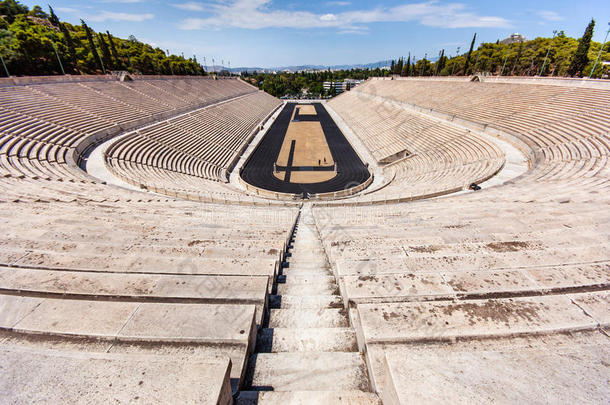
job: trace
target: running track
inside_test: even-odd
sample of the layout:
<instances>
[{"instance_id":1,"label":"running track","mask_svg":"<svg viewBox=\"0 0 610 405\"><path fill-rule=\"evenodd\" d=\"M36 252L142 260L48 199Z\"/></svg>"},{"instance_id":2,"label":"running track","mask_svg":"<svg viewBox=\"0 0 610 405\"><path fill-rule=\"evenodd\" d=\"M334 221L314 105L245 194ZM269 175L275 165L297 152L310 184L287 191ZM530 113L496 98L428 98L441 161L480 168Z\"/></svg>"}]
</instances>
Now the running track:
<instances>
[{"instance_id":1,"label":"running track","mask_svg":"<svg viewBox=\"0 0 610 405\"><path fill-rule=\"evenodd\" d=\"M273 176L273 163L277 160L296 103L287 103L267 133L256 148L244 166L240 173L243 180L254 186L272 191L292 194L334 192L353 187L366 181L370 175L363 163L321 103L313 103L315 108L334 161L337 163L338 174L333 179L319 183L305 184L290 183L280 180Z\"/></svg>"}]
</instances>

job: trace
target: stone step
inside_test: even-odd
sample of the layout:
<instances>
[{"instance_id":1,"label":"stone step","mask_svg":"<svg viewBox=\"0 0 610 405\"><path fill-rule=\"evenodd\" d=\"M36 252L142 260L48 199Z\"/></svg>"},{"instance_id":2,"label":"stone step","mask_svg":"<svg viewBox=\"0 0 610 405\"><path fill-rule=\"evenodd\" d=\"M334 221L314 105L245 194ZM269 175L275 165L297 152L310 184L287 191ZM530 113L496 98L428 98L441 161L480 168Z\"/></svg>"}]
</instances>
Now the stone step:
<instances>
[{"instance_id":1,"label":"stone step","mask_svg":"<svg viewBox=\"0 0 610 405\"><path fill-rule=\"evenodd\" d=\"M291 271L316 272L332 272L330 265L304 261L297 263L290 263L288 267L284 267L282 270L283 274L287 274Z\"/></svg>"},{"instance_id":2,"label":"stone step","mask_svg":"<svg viewBox=\"0 0 610 405\"><path fill-rule=\"evenodd\" d=\"M609 294L604 293L593 293L500 299L433 302L388 303L362 304L357 306L359 321L358 328L366 343L409 343L425 341L448 341L458 339L472 339L495 338L586 330L590 330L610 324L608 309Z\"/></svg>"},{"instance_id":3,"label":"stone step","mask_svg":"<svg viewBox=\"0 0 610 405\"><path fill-rule=\"evenodd\" d=\"M296 274L288 273L278 276L277 281L280 284L322 284L324 283L331 284L335 283L335 277L327 271L325 275L325 270L315 272L311 272L308 274Z\"/></svg>"},{"instance_id":4,"label":"stone step","mask_svg":"<svg viewBox=\"0 0 610 405\"><path fill-rule=\"evenodd\" d=\"M340 308L308 309L292 308L287 309L270 309L269 328L321 328L348 327L349 323L346 314L345 309Z\"/></svg>"},{"instance_id":5,"label":"stone step","mask_svg":"<svg viewBox=\"0 0 610 405\"><path fill-rule=\"evenodd\" d=\"M152 346L177 353L188 347L196 347L198 351L212 352L232 357L231 378L237 383L243 376L244 367L249 353L253 350L256 337L256 327L254 321L255 305L247 305L150 303L78 300L12 296L0 294L0 329L13 332L31 341L51 339L59 343L73 337L84 341L108 342L116 349L147 352Z\"/></svg>"},{"instance_id":6,"label":"stone step","mask_svg":"<svg viewBox=\"0 0 610 405\"><path fill-rule=\"evenodd\" d=\"M283 277L284 281L284 284L306 285L309 284L335 284L335 277L331 275L318 275L314 274L310 275L303 275L293 274L295 275L289 273L284 275L287 277Z\"/></svg>"},{"instance_id":7,"label":"stone step","mask_svg":"<svg viewBox=\"0 0 610 405\"><path fill-rule=\"evenodd\" d=\"M25 348L1 345L0 350L0 367L4 370L1 384L3 403L132 403L138 400L148 403L209 403L227 405L232 403L231 390L229 379L230 359L224 356L179 356L175 354L171 356L95 353Z\"/></svg>"},{"instance_id":8,"label":"stone step","mask_svg":"<svg viewBox=\"0 0 610 405\"><path fill-rule=\"evenodd\" d=\"M290 258L289 263L290 263L289 267L294 267L299 264L310 265L314 264L319 266L324 267L328 265L326 258L326 256L322 255L301 255L295 254Z\"/></svg>"},{"instance_id":9,"label":"stone step","mask_svg":"<svg viewBox=\"0 0 610 405\"><path fill-rule=\"evenodd\" d=\"M484 398L493 398L496 403L579 403L584 397L586 403L605 403L608 397L608 366L601 358L607 358L608 337L597 331L592 333L554 334L525 339L511 339L508 348L505 340L485 340L484 346L463 344L423 345L416 351L412 345L371 345L375 354L369 358L371 373L376 374L374 382L385 405L435 403L470 403L485 402ZM575 376L579 376L579 384L574 384Z\"/></svg>"},{"instance_id":10,"label":"stone step","mask_svg":"<svg viewBox=\"0 0 610 405\"><path fill-rule=\"evenodd\" d=\"M340 295L304 295L300 296L290 295L283 296L279 295L269 295L269 307L274 309L287 308L313 309L326 308L343 308L343 303Z\"/></svg>"},{"instance_id":11,"label":"stone step","mask_svg":"<svg viewBox=\"0 0 610 405\"><path fill-rule=\"evenodd\" d=\"M292 353L260 353L256 355L254 372L252 378L252 390L295 391L359 390L364 391L369 391L369 387L366 367L360 353L332 352L296 352Z\"/></svg>"},{"instance_id":12,"label":"stone step","mask_svg":"<svg viewBox=\"0 0 610 405\"><path fill-rule=\"evenodd\" d=\"M320 240L317 235L309 234L299 234L296 239L294 243L295 246L316 249L318 249L322 247Z\"/></svg>"},{"instance_id":13,"label":"stone step","mask_svg":"<svg viewBox=\"0 0 610 405\"><path fill-rule=\"evenodd\" d=\"M255 327L254 323L255 305L250 305L151 303L57 299L0 295L0 328L24 334L54 336L67 336L105 340L153 343L157 342L182 344L189 343L221 345L240 345L248 346L254 336Z\"/></svg>"},{"instance_id":14,"label":"stone step","mask_svg":"<svg viewBox=\"0 0 610 405\"><path fill-rule=\"evenodd\" d=\"M200 275L130 274L59 270L39 270L24 268L14 268L0 267L0 290L15 295L35 295L40 297L103 300L111 300L191 303L256 305L256 322L260 324L265 308L269 279L267 275L246 277L227 275Z\"/></svg>"},{"instance_id":15,"label":"stone step","mask_svg":"<svg viewBox=\"0 0 610 405\"><path fill-rule=\"evenodd\" d=\"M289 263L289 267L286 267L282 270L283 274L287 274L291 271L314 272L331 272L330 265L303 261L298 263Z\"/></svg>"},{"instance_id":16,"label":"stone step","mask_svg":"<svg viewBox=\"0 0 610 405\"><path fill-rule=\"evenodd\" d=\"M320 240L316 238L317 239L312 239L308 237L309 240L305 240L299 236L298 236L294 243L294 252L306 253L312 251L318 253L321 251L323 252L323 246Z\"/></svg>"},{"instance_id":17,"label":"stone step","mask_svg":"<svg viewBox=\"0 0 610 405\"><path fill-rule=\"evenodd\" d=\"M315 228L309 227L304 227L306 228L301 228L297 233L297 241L317 240L318 238L317 232L316 232Z\"/></svg>"},{"instance_id":18,"label":"stone step","mask_svg":"<svg viewBox=\"0 0 610 405\"><path fill-rule=\"evenodd\" d=\"M322 276L329 276L333 275L331 270L328 268L318 268L320 267L313 268L313 267L309 269L300 267L302 268L286 268L282 270L283 276L311 276L315 277ZM281 277L278 281L283 279Z\"/></svg>"},{"instance_id":19,"label":"stone step","mask_svg":"<svg viewBox=\"0 0 610 405\"><path fill-rule=\"evenodd\" d=\"M257 350L261 352L271 352L275 353L282 352L354 352L358 351L355 331L350 328L313 328L303 329L281 328L265 328L260 331L258 337L258 346Z\"/></svg>"},{"instance_id":20,"label":"stone step","mask_svg":"<svg viewBox=\"0 0 610 405\"><path fill-rule=\"evenodd\" d=\"M277 404L306 405L322 405L339 404L362 405L382 405L379 397L374 393L359 391L295 391L289 392L267 391L242 391L236 401L236 405L251 405L262 404L273 405Z\"/></svg>"},{"instance_id":21,"label":"stone step","mask_svg":"<svg viewBox=\"0 0 610 405\"><path fill-rule=\"evenodd\" d=\"M302 295L339 295L339 291L338 286L334 283L330 284L326 283L316 284L311 284L277 284L277 295L293 295L297 296Z\"/></svg>"},{"instance_id":22,"label":"stone step","mask_svg":"<svg viewBox=\"0 0 610 405\"><path fill-rule=\"evenodd\" d=\"M308 252L310 251L320 253L318 252L323 252L323 247L319 239L314 239L306 241L304 240L297 239L294 244L294 248L301 252Z\"/></svg>"},{"instance_id":23,"label":"stone step","mask_svg":"<svg viewBox=\"0 0 610 405\"><path fill-rule=\"evenodd\" d=\"M303 255L295 254L288 262L290 263L290 267L293 267L298 264L315 264L321 267L325 267L328 263L326 259L326 256L322 254L318 255Z\"/></svg>"}]
</instances>

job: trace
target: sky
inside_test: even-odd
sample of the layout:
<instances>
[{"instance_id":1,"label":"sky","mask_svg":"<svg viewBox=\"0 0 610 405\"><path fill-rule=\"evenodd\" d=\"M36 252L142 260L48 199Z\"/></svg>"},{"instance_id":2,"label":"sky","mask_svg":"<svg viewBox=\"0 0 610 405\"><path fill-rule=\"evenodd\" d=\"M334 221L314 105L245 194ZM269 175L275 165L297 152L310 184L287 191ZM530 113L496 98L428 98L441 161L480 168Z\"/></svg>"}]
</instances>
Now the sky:
<instances>
[{"instance_id":1,"label":"sky","mask_svg":"<svg viewBox=\"0 0 610 405\"><path fill-rule=\"evenodd\" d=\"M610 0L486 0L427 1L423 0L198 0L66 0L20 1L30 7L51 5L61 20L77 24L82 17L95 31L109 31L115 36L126 38L130 35L175 54L196 55L201 63L205 56L208 66L214 61L232 67L269 67L303 65L332 65L367 63L407 56L409 52L418 58L437 55L442 48L448 55L455 55L458 45L464 53L470 45L473 34L477 32L477 44L502 39L517 31L530 39L541 36L550 37L555 29L565 31L566 35L579 38L592 17L596 20L594 40L603 42L610 19Z\"/></svg>"}]
</instances>

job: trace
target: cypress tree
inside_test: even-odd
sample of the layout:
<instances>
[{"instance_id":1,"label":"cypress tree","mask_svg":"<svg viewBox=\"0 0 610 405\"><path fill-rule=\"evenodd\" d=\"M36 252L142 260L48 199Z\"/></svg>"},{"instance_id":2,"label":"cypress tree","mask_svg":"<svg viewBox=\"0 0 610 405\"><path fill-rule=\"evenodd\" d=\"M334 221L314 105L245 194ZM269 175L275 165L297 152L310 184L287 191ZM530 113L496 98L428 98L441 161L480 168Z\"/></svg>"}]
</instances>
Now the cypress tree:
<instances>
[{"instance_id":1,"label":"cypress tree","mask_svg":"<svg viewBox=\"0 0 610 405\"><path fill-rule=\"evenodd\" d=\"M70 54L72 64L72 68L73 72L78 72L78 65L76 52L76 48L74 42L68 29L62 24L57 16L51 6L49 6L50 15L49 20L53 25L59 28L64 38L64 41L67 47Z\"/></svg>"},{"instance_id":2,"label":"cypress tree","mask_svg":"<svg viewBox=\"0 0 610 405\"><path fill-rule=\"evenodd\" d=\"M69 31L64 24L60 22L59 24L59 28L63 35L70 54L74 72L78 72L78 63L77 59L76 48L73 40Z\"/></svg>"},{"instance_id":3,"label":"cypress tree","mask_svg":"<svg viewBox=\"0 0 610 405\"><path fill-rule=\"evenodd\" d=\"M409 51L409 55L406 63L404 67L405 71L405 76L410 76L411 70L411 56Z\"/></svg>"},{"instance_id":4,"label":"cypress tree","mask_svg":"<svg viewBox=\"0 0 610 405\"><path fill-rule=\"evenodd\" d=\"M391 64L390 70L393 75L395 71L395 61L393 60L392 59Z\"/></svg>"},{"instance_id":5,"label":"cypress tree","mask_svg":"<svg viewBox=\"0 0 610 405\"><path fill-rule=\"evenodd\" d=\"M403 57L399 58L396 68L396 74L400 75L402 74L403 64Z\"/></svg>"},{"instance_id":6,"label":"cypress tree","mask_svg":"<svg viewBox=\"0 0 610 405\"><path fill-rule=\"evenodd\" d=\"M102 50L103 59L106 66L110 69L114 68L114 63L113 63L109 48L106 42L102 33L97 33L98 41Z\"/></svg>"},{"instance_id":7,"label":"cypress tree","mask_svg":"<svg viewBox=\"0 0 610 405\"><path fill-rule=\"evenodd\" d=\"M54 11L50 5L48 6L49 8L50 13L49 16L49 20L53 26L58 27L59 27L60 22Z\"/></svg>"},{"instance_id":8,"label":"cypress tree","mask_svg":"<svg viewBox=\"0 0 610 405\"><path fill-rule=\"evenodd\" d=\"M112 55L115 61L116 67L119 69L123 69L124 65L121 59L120 58L111 34L107 31L108 42L109 42Z\"/></svg>"},{"instance_id":9,"label":"cypress tree","mask_svg":"<svg viewBox=\"0 0 610 405\"><path fill-rule=\"evenodd\" d=\"M438 61L438 68L437 70L439 75L444 68L446 64L446 58L444 55L444 49L442 49L441 52L441 54Z\"/></svg>"},{"instance_id":10,"label":"cypress tree","mask_svg":"<svg viewBox=\"0 0 610 405\"><path fill-rule=\"evenodd\" d=\"M84 27L91 50L92 53L99 66L104 74L106 74L103 62L98 53L94 43L92 34L90 29L85 22L81 19L82 26Z\"/></svg>"},{"instance_id":11,"label":"cypress tree","mask_svg":"<svg viewBox=\"0 0 610 405\"><path fill-rule=\"evenodd\" d=\"M588 53L595 23L593 18L588 25L582 37L579 41L578 47L573 56L568 70L568 74L572 77L576 75L582 75L582 73L588 63Z\"/></svg>"},{"instance_id":12,"label":"cypress tree","mask_svg":"<svg viewBox=\"0 0 610 405\"><path fill-rule=\"evenodd\" d=\"M470 62L471 55L473 50L476 39L476 32L474 35L466 58L464 70L464 75L468 75L469 66Z\"/></svg>"},{"instance_id":13,"label":"cypress tree","mask_svg":"<svg viewBox=\"0 0 610 405\"><path fill-rule=\"evenodd\" d=\"M401 73L401 76L408 76L408 64L406 63L404 64L403 65Z\"/></svg>"}]
</instances>

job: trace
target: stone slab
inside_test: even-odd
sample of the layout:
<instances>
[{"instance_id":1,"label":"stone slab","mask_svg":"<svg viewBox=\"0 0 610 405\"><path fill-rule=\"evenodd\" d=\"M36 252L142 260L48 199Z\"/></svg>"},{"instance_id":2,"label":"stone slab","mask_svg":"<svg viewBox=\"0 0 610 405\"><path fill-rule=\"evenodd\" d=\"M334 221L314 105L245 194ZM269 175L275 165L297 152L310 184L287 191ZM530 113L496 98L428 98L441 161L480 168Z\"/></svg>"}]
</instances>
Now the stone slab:
<instances>
[{"instance_id":1,"label":"stone slab","mask_svg":"<svg viewBox=\"0 0 610 405\"><path fill-rule=\"evenodd\" d=\"M282 328L277 328L271 329L264 329L259 332L258 344L263 343L264 346L270 348L271 352L352 352L357 351L357 345L355 332L350 328L310 328L304 329Z\"/></svg>"},{"instance_id":2,"label":"stone slab","mask_svg":"<svg viewBox=\"0 0 610 405\"><path fill-rule=\"evenodd\" d=\"M459 338L482 338L578 330L595 328L597 323L572 302L570 296L548 296L544 297L469 300L450 302L419 302L376 304L358 304L359 325L357 326L366 343L400 343L426 341L451 340Z\"/></svg>"},{"instance_id":3,"label":"stone slab","mask_svg":"<svg viewBox=\"0 0 610 405\"><path fill-rule=\"evenodd\" d=\"M67 296L69 298L98 298L131 300L174 301L197 303L239 304L246 305L251 304L257 306L257 324L261 321L266 304L269 276L171 275L156 275L107 273L11 268L0 268L0 290L12 293L23 293Z\"/></svg>"},{"instance_id":4,"label":"stone slab","mask_svg":"<svg viewBox=\"0 0 610 405\"><path fill-rule=\"evenodd\" d=\"M594 286L607 287L610 283L610 263L596 263L594 264L588 264L569 266L533 268L525 270L530 277L536 281L539 285L549 289L553 289L570 288L576 286Z\"/></svg>"},{"instance_id":5,"label":"stone slab","mask_svg":"<svg viewBox=\"0 0 610 405\"><path fill-rule=\"evenodd\" d=\"M249 345L254 329L254 315L255 309L253 305L219 305L197 304L176 304L142 303L124 326L118 333L118 338L142 341L190 341L211 344L236 344Z\"/></svg>"},{"instance_id":6,"label":"stone slab","mask_svg":"<svg viewBox=\"0 0 610 405\"><path fill-rule=\"evenodd\" d=\"M41 334L94 337L108 339L114 339L119 331L128 321L140 304L124 302L103 302L78 300L44 299L36 308L13 327L14 331L31 334ZM7 296L0 296L1 301Z\"/></svg>"},{"instance_id":7,"label":"stone slab","mask_svg":"<svg viewBox=\"0 0 610 405\"><path fill-rule=\"evenodd\" d=\"M256 355L256 364L253 376L252 387L272 387L274 391L316 391L339 390L357 390L368 391L368 380L365 367L360 353L326 352L296 352L292 353L260 353Z\"/></svg>"},{"instance_id":8,"label":"stone slab","mask_svg":"<svg viewBox=\"0 0 610 405\"><path fill-rule=\"evenodd\" d=\"M314 295L292 296L287 296L271 295L269 298L269 306L276 309L281 308L319 309L320 308L343 308L343 302L341 296L337 295Z\"/></svg>"},{"instance_id":9,"label":"stone slab","mask_svg":"<svg viewBox=\"0 0 610 405\"><path fill-rule=\"evenodd\" d=\"M52 403L188 403L217 404L227 405L232 403L229 375L231 363L228 357L213 357L194 359L186 357L178 358L144 355L117 355L97 353L67 352L52 350L29 349L2 345L0 349L0 391L5 402L13 404Z\"/></svg>"},{"instance_id":10,"label":"stone slab","mask_svg":"<svg viewBox=\"0 0 610 405\"><path fill-rule=\"evenodd\" d=\"M443 272L442 277L453 290L457 296L468 296L472 295L485 296L491 296L508 293L510 294L526 292L535 292L540 290L540 285L523 271L519 270L488 270L484 271L471 271Z\"/></svg>"},{"instance_id":11,"label":"stone slab","mask_svg":"<svg viewBox=\"0 0 610 405\"><path fill-rule=\"evenodd\" d=\"M21 305L25 308L33 308L15 324L11 324L14 317L7 316L2 328L22 333L31 334L88 337L104 339L144 342L195 342L199 344L240 344L248 347L253 337L255 306L250 305L178 304L92 301L60 299L19 298L12 296L0 295L0 306L15 308Z\"/></svg>"},{"instance_id":12,"label":"stone slab","mask_svg":"<svg viewBox=\"0 0 610 405\"><path fill-rule=\"evenodd\" d=\"M247 258L236 258L229 256L222 258L185 257L176 257L129 255L116 256L100 255L93 255L85 253L74 254L53 252L42 252L25 254L21 251L18 258L9 262L20 267L34 267L38 268L83 270L104 272L174 274L223 275L263 275L274 276L278 268L278 259Z\"/></svg>"},{"instance_id":13,"label":"stone slab","mask_svg":"<svg viewBox=\"0 0 610 405\"><path fill-rule=\"evenodd\" d=\"M345 310L336 308L302 309L298 308L290 308L286 309L270 309L269 328L322 328L345 327L349 326L347 318L344 313Z\"/></svg>"},{"instance_id":14,"label":"stone slab","mask_svg":"<svg viewBox=\"0 0 610 405\"><path fill-rule=\"evenodd\" d=\"M9 329L13 327L37 308L44 299L40 298L36 298L12 296L0 296L0 328Z\"/></svg>"},{"instance_id":15,"label":"stone slab","mask_svg":"<svg viewBox=\"0 0 610 405\"><path fill-rule=\"evenodd\" d=\"M533 342L523 345L508 341L481 348L471 347L465 349L450 346L423 348L414 352L412 345L385 347L383 363L383 385L381 395L384 404L426 403L437 404L450 403L461 404L484 403L605 403L610 395L607 360L610 355L610 347L605 336L598 333L598 337L582 342Z\"/></svg>"},{"instance_id":16,"label":"stone slab","mask_svg":"<svg viewBox=\"0 0 610 405\"><path fill-rule=\"evenodd\" d=\"M388 302L415 300L426 298L452 297L454 294L452 288L447 285L440 274L428 273L406 273L407 274L375 275L345 276L340 279L340 283L343 287L344 295L349 301L360 303L377 301Z\"/></svg>"},{"instance_id":17,"label":"stone slab","mask_svg":"<svg viewBox=\"0 0 610 405\"><path fill-rule=\"evenodd\" d=\"M68 294L73 295L122 298L182 299L202 302L206 301L256 303L264 301L266 295L268 276L250 276L184 275L127 274L47 270L36 270L17 268L0 268L0 289L7 290L52 294Z\"/></svg>"},{"instance_id":18,"label":"stone slab","mask_svg":"<svg viewBox=\"0 0 610 405\"><path fill-rule=\"evenodd\" d=\"M587 313L591 317L601 325L599 326L606 328L610 326L610 293L606 292L602 292L600 293L596 293L578 294L573 296L573 301Z\"/></svg>"}]
</instances>

